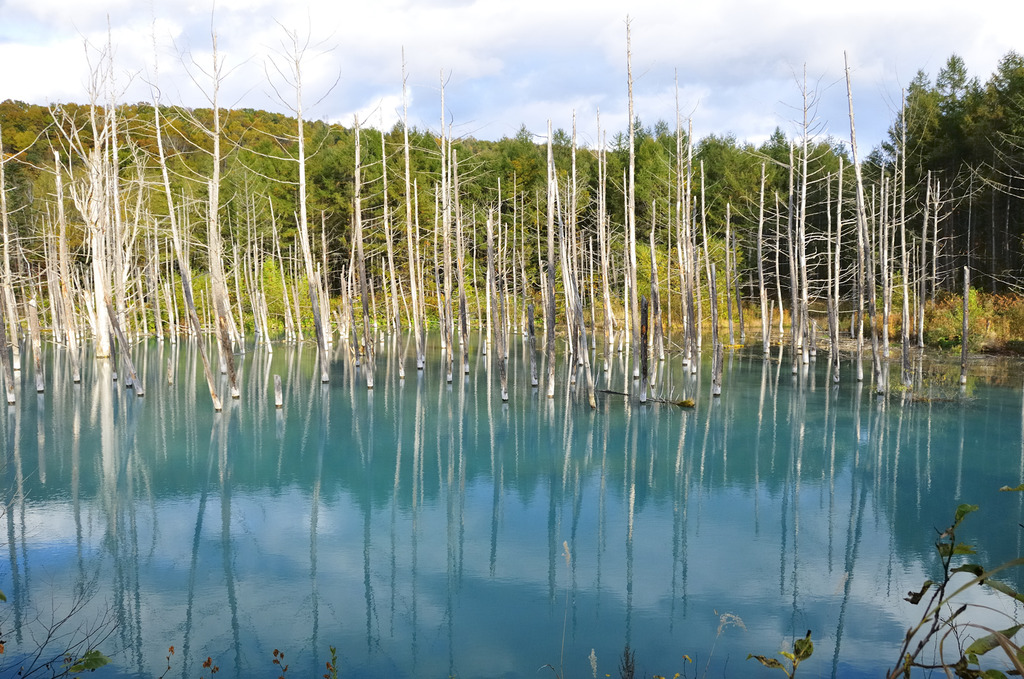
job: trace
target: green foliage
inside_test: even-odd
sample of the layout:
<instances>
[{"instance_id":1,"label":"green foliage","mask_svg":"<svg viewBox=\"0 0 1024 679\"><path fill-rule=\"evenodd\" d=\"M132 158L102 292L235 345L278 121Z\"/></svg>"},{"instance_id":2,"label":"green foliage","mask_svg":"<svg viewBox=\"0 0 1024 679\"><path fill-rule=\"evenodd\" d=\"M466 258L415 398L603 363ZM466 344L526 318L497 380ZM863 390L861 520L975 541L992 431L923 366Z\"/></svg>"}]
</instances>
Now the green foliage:
<instances>
[{"instance_id":1,"label":"green foliage","mask_svg":"<svg viewBox=\"0 0 1024 679\"><path fill-rule=\"evenodd\" d=\"M1024 348L1024 299L1014 295L984 293L972 287L968 299L969 328L968 333L968 347L970 351L1018 351ZM962 296L945 294L936 297L936 301L925 306L925 342L930 345L945 348L959 347L961 343L963 308Z\"/></svg>"},{"instance_id":2,"label":"green foliage","mask_svg":"<svg viewBox=\"0 0 1024 679\"><path fill-rule=\"evenodd\" d=\"M760 655L748 654L747 659L754 658L768 668L781 670L787 677L793 678L799 664L813 655L813 643L811 639L811 631L807 630L806 637L794 640L793 651L781 651L780 655L789 661L789 667L776 659Z\"/></svg>"},{"instance_id":3,"label":"green foliage","mask_svg":"<svg viewBox=\"0 0 1024 679\"><path fill-rule=\"evenodd\" d=\"M110 663L110 659L99 651L94 649L90 649L83 654L79 659L73 661L70 657L65 660L70 664L68 670L69 674L73 676L85 672L92 672Z\"/></svg>"},{"instance_id":4,"label":"green foliage","mask_svg":"<svg viewBox=\"0 0 1024 679\"><path fill-rule=\"evenodd\" d=\"M995 608L961 601L964 594L977 588L983 588L1005 596L1016 602L1024 602L1024 596L996 577L1000 572L1024 566L1024 558L1017 558L989 570L976 563L953 564L957 557L975 555L973 547L958 540L957 534L964 520L979 509L977 505L961 504L956 509L952 524L940 533L935 545L942 567L941 580L926 580L918 591L910 591L905 600L914 606L928 601L919 622L907 631L897 665L887 674L890 679L901 677L909 678L916 667L927 673L940 669L947 674L969 679L1004 679L1008 675L993 665L987 654L999 648L1012 669L1009 674L1020 674L1024 669L1024 656L1019 645L1012 640L1024 626L1013 620L1014 624L999 630L975 621L970 614L976 607L991 611ZM945 654L948 641L953 641L959 655L952 657ZM1024 491L1023 485L1014 488L1004 487L1000 491ZM927 650L928 662L923 660Z\"/></svg>"},{"instance_id":5,"label":"green foliage","mask_svg":"<svg viewBox=\"0 0 1024 679\"><path fill-rule=\"evenodd\" d=\"M338 667L337 650L335 646L330 646L329 649L331 657L331 660L326 663L326 668L327 672L323 675L323 679L338 679Z\"/></svg>"},{"instance_id":6,"label":"green foliage","mask_svg":"<svg viewBox=\"0 0 1024 679\"><path fill-rule=\"evenodd\" d=\"M110 663L111 659L92 646L102 643L113 631L115 623L109 619L102 621L100 625L91 629L80 627L70 632L64 632L61 628L74 619L81 610L80 599L62 619L52 621L42 637L34 640L36 648L21 656L17 676L31 676L39 672L45 672L53 678L79 675L85 672L92 672ZM0 634L0 657L7 652L5 635ZM19 640L27 628L27 626L16 631ZM0 601L7 602L6 596L0 591Z\"/></svg>"}]
</instances>

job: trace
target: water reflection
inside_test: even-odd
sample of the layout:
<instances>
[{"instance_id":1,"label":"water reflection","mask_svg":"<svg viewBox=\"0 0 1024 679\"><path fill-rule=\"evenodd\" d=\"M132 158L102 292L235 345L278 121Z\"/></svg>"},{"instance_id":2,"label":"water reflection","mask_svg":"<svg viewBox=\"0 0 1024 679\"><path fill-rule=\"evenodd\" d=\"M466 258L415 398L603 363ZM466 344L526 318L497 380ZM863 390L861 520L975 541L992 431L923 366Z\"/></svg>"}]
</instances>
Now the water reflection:
<instances>
[{"instance_id":1,"label":"water reflection","mask_svg":"<svg viewBox=\"0 0 1024 679\"><path fill-rule=\"evenodd\" d=\"M1021 497L994 492L1024 476L1024 393L974 380L970 401L913 401L896 394L882 399L859 382L832 384L825 361L812 361L793 375L781 350L763 362L759 352L727 354L722 397L711 399L707 365L697 372L661 362L655 383L665 399L696 398L695 410L654 401L642 406L614 393L632 389L629 352L614 352L598 378L598 409L588 408L580 365L561 365L554 399L531 385L526 341L510 349L509 403L501 403L497 371L472 339L469 368L448 383L440 351L423 371L401 376L396 355L411 345L400 339L376 353L374 390L340 345L334 347L334 380L321 384L314 353L301 345L248 351L238 367L244 395L213 414L198 374L195 342L154 345L137 360L148 383L144 400L113 379L108 364L89 365L81 385L57 384L38 399L22 399L1 418L8 557L4 584L16 645L25 619L49 605L52 596L88 596L95 607L110 606L117 621L118 665L127 674L161 674L168 645L180 647L174 671L192 677L208 655L226 672L239 677L270 668L269 648L285 649L292 673L313 676L336 645L344 674L373 676L523 675L548 662L578 677L591 672L586 656L595 648L600 670L614 675L623 644L631 644L647 672L681 672L684 654L700 658L714 675L734 667L756 676L762 669L740 664L749 652L766 652L812 628L817 648L807 672L819 675L879 675L915 612L900 597L934 572L933 533L960 500L980 503L985 517L970 527L986 563L1020 554ZM745 624L717 633L720 613L739 615ZM281 375L284 406L274 408L273 375Z\"/></svg>"}]
</instances>

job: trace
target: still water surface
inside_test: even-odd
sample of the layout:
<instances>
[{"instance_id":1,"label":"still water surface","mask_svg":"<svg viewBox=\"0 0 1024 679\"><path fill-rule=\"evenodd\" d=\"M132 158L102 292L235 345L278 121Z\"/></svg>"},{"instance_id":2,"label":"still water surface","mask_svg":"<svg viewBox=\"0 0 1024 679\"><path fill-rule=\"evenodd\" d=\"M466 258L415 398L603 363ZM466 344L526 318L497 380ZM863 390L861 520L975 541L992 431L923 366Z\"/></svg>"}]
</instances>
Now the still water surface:
<instances>
[{"instance_id":1,"label":"still water surface","mask_svg":"<svg viewBox=\"0 0 1024 679\"><path fill-rule=\"evenodd\" d=\"M966 400L907 402L897 395L883 399L849 379L832 389L823 357L796 377L785 354L766 361L747 351L727 355L722 397L710 399L709 364L691 378L674 360L662 365L657 385L667 397L697 399L693 410L601 393L592 412L560 363L555 399L531 388L524 345L513 345L509 404L500 403L497 373L474 341L469 372L448 385L434 346L424 374L406 359L407 376L400 381L393 348L379 350L373 391L339 347L329 385L321 385L312 346L249 351L241 364L242 398L215 415L191 344L141 347L135 360L147 383L144 399L110 380L109 365L90 363L80 386L71 385L65 365L48 354L48 391L37 397L30 367L23 371L18 403L0 418L6 556L0 584L9 601L0 607L9 657L32 645L32 621L84 593L89 617L106 611L118 625L105 647L122 675L161 676L170 645L175 645L169 677L209 676L200 664L211 656L224 676L277 676L272 650L284 650L290 677L319 677L334 645L343 677L529 677L533 676L592 677L591 650L597 658L597 676L614 675L625 643L636 652L638 672L671 676L771 676L746 654L774 654L812 629L816 653L800 669L807 676L880 676L895 662L903 632L921 613L901 597L938 573L933 541L960 501L982 505L964 527L986 564L1021 555L1022 497L996 489L1024 481L1024 407L1019 373L970 380ZM616 358L598 386L626 391L629 367ZM273 408L273 374L285 384L284 409Z\"/></svg>"}]
</instances>

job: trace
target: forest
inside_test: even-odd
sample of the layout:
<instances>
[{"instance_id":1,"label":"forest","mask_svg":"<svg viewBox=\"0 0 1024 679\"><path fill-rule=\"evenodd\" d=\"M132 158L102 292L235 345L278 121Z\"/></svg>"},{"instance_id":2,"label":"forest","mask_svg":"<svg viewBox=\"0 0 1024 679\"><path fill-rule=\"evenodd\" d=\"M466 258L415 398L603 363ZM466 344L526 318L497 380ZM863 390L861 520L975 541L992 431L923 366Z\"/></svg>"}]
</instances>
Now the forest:
<instances>
[{"instance_id":1,"label":"forest","mask_svg":"<svg viewBox=\"0 0 1024 679\"><path fill-rule=\"evenodd\" d=\"M790 138L780 128L759 146L725 135L698 135L683 118L646 124L630 105L631 130L603 131L599 121L574 120L574 130L527 130L496 141L451 137L442 88L437 129L413 129L400 122L387 131L303 119L300 45L296 44L291 79L279 88L290 114L219 107L217 53L208 87L210 108L187 108L161 102L115 103L109 50L94 68L85 103L43 105L6 100L0 106L0 212L3 218L3 342L11 342L16 370L22 345L46 337L76 353L87 339L101 358L142 338L208 333L220 338L222 367L249 332L259 341L315 338L322 349L335 335L354 338L353 356L372 355L375 334L415 327L420 366L424 328L440 327L451 347L453 332L487 326L487 337L525 329L534 304L540 305L549 339L564 330L574 344L589 333L640 346L640 301L650 300L654 341L689 358L707 332L717 337L720 316L728 319L728 345L744 344L751 319L761 319L761 340L815 344L820 322L837 348L841 329L853 339L868 323L872 344L887 357L890 338L947 346L961 345L961 294L969 281L972 317L987 310L988 322L971 338L971 348L1013 348L1024 335L1024 305L1018 304L1024 249L1024 56L1010 51L985 83L969 76L964 60L953 54L933 78L922 71L911 81L883 144L858 157L855 139L855 84L849 81L851 137L842 139L817 135L815 90L802 88L802 129ZM597 143L581 145L576 127L595 127Z\"/></svg>"}]
</instances>

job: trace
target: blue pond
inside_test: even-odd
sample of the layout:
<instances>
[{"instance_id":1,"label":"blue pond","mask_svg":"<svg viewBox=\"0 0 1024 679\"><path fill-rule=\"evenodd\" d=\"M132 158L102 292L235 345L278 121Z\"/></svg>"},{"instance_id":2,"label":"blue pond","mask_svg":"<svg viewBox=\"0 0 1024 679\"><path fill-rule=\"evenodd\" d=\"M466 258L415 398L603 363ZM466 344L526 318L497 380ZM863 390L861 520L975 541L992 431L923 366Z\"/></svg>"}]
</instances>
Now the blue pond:
<instances>
[{"instance_id":1,"label":"blue pond","mask_svg":"<svg viewBox=\"0 0 1024 679\"><path fill-rule=\"evenodd\" d=\"M850 363L833 389L824 355L793 375L788 353L726 352L722 397L710 398L710 359L692 376L675 356L657 366L655 391L664 400L695 399L692 409L654 400L644 405L616 393L634 389L626 357L614 353L608 370L597 360L597 409L592 411L560 354L555 397L531 387L525 342L513 342L509 366L509 403L501 403L497 371L474 337L468 374L459 366L448 384L435 342L424 372L417 372L405 337L378 349L372 391L344 348L336 346L329 384L321 384L313 345L252 349L240 358L241 399L231 400L221 375L224 411L214 413L193 343L139 345L134 356L147 391L142 399L112 378L109 362L87 361L81 385L73 385L61 353L46 353L47 391L37 396L30 364L20 376L18 402L0 417L5 562L0 568L6 674L35 646L44 624L78 606L65 631L113 625L101 648L115 661L107 675L162 676L173 644L167 677L209 677L208 656L224 677L278 676L273 650L283 651L289 677L320 677L335 646L342 677L616 677L625 644L636 653L637 673L696 676L774 676L746 655L774 655L811 629L816 651L800 670L806 676L879 677L897 661L904 632L922 613L903 597L940 573L934 541L961 501L981 505L962 527L980 562L991 565L1021 555L1022 494L997 491L1024 481L1024 393L1018 364L973 375L962 394L931 361L918 364L921 400L892 391L885 398L851 379ZM980 591L969 600L998 608L987 615L1019 617L1020 610ZM283 379L285 406L274 408L273 375Z\"/></svg>"}]
</instances>

